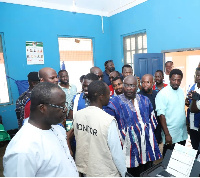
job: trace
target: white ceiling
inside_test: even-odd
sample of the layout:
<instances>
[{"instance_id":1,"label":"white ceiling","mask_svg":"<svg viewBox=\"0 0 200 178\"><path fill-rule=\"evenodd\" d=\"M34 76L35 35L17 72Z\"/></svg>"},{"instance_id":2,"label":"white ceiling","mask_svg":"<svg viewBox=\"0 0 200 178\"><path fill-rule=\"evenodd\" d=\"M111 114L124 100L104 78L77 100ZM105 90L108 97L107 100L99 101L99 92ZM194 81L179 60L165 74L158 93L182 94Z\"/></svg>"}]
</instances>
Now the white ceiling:
<instances>
[{"instance_id":1,"label":"white ceiling","mask_svg":"<svg viewBox=\"0 0 200 178\"><path fill-rule=\"evenodd\" d=\"M9 3L26 5L54 9L68 11L73 12L90 14L104 16L108 16L108 17L128 9L146 1L148 0L0 0L0 2L5 2Z\"/></svg>"}]
</instances>

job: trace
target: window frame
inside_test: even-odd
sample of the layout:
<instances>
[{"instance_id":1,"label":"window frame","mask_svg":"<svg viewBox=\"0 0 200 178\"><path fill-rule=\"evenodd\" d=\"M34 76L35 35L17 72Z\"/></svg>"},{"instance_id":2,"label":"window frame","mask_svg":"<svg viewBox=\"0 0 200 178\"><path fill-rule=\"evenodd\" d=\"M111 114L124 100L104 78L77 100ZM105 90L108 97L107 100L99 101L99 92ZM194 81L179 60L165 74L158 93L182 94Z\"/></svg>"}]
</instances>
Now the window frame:
<instances>
[{"instance_id":1,"label":"window frame","mask_svg":"<svg viewBox=\"0 0 200 178\"><path fill-rule=\"evenodd\" d=\"M134 62L133 55L130 54L130 56L131 62L127 62L127 60L126 53L128 52L132 53L134 51L136 52L133 54L138 54L139 52L137 51L142 50L142 52L143 54L145 49L146 51L145 53L147 53L148 48L146 45L146 48L144 48L143 40L143 36L146 35L146 42L147 40L147 35L146 30L142 30L140 31L139 31L123 35L122 36L122 42L123 48L122 46L123 52L122 51L123 57L123 61L124 65L127 64L131 65L134 71ZM126 39L130 39L133 37L138 38L140 36L142 35L142 48L140 49L138 49L138 40L135 40L135 48L133 51L131 48L131 39L130 41L130 50L128 50L126 49L126 45L125 41Z\"/></svg>"},{"instance_id":2,"label":"window frame","mask_svg":"<svg viewBox=\"0 0 200 178\"><path fill-rule=\"evenodd\" d=\"M12 96L11 94L11 90L10 79L6 76L9 76L8 67L7 59L6 50L6 46L5 42L4 33L2 32L0 32L1 38L2 48L4 61L5 71L7 83L8 93L9 101L5 103L0 103L0 106L11 105L13 104Z\"/></svg>"}]
</instances>

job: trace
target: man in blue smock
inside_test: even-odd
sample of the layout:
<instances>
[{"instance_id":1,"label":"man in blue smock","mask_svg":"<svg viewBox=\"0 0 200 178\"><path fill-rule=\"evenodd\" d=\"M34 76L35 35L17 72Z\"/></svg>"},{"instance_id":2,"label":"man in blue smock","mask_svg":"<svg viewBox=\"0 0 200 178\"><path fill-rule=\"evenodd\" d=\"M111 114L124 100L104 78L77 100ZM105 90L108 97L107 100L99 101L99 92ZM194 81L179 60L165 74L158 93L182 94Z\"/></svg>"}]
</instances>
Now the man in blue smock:
<instances>
[{"instance_id":1,"label":"man in blue smock","mask_svg":"<svg viewBox=\"0 0 200 178\"><path fill-rule=\"evenodd\" d=\"M183 74L181 70L177 69L173 69L170 73L169 77L170 81L170 85L164 88L157 94L155 102L156 102L156 106L157 116L159 116L162 128L162 139L164 144L163 151L163 157L165 154L167 149L169 149L173 150L175 143L179 143L180 144L185 145L187 137L186 119L185 112L185 107L184 94L183 90L179 87L181 83L183 76Z\"/></svg>"}]
</instances>

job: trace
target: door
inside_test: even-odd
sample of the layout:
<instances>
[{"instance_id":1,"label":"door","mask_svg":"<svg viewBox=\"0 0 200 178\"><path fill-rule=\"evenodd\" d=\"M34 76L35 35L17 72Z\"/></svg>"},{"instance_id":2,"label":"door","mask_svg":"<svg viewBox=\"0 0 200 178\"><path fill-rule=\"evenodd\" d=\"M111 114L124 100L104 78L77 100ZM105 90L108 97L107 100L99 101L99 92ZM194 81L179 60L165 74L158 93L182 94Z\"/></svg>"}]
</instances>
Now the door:
<instances>
[{"instance_id":1,"label":"door","mask_svg":"<svg viewBox=\"0 0 200 178\"><path fill-rule=\"evenodd\" d=\"M134 69L135 75L141 78L144 74L150 74L154 75L155 71L158 70L163 70L163 53L138 53L140 54L135 54L133 55L134 61Z\"/></svg>"}]
</instances>

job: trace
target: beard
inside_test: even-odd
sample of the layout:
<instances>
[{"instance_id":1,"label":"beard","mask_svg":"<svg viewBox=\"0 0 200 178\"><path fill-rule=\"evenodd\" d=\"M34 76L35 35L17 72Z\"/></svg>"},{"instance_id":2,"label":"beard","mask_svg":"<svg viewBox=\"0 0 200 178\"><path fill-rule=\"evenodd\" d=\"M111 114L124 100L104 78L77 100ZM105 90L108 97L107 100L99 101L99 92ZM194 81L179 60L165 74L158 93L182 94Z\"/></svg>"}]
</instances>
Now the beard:
<instances>
[{"instance_id":1,"label":"beard","mask_svg":"<svg viewBox=\"0 0 200 178\"><path fill-rule=\"evenodd\" d=\"M66 81L60 81L60 83L65 85L69 84L69 81L65 82Z\"/></svg>"}]
</instances>

